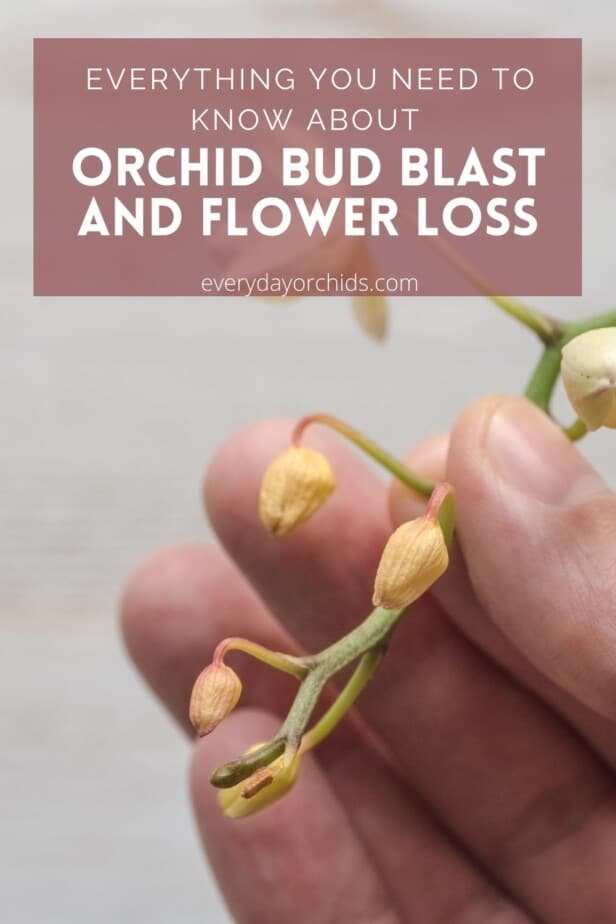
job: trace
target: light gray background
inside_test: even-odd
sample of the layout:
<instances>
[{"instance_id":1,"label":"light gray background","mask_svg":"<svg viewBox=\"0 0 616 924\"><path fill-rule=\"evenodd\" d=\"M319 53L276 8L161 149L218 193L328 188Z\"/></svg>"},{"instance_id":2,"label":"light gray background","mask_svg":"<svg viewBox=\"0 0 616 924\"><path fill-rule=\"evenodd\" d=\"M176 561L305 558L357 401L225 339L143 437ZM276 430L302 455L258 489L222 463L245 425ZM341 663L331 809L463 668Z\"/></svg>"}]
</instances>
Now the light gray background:
<instances>
[{"instance_id":1,"label":"light gray background","mask_svg":"<svg viewBox=\"0 0 616 924\"><path fill-rule=\"evenodd\" d=\"M117 598L126 575L144 557L162 545L210 535L199 508L200 477L215 447L237 427L259 417L327 408L368 430L396 452L451 423L462 406L487 390L519 391L536 348L530 338L481 299L399 301L394 305L391 341L381 348L366 340L353 325L346 301L306 301L288 307L253 301L41 299L31 298L31 40L33 36L388 35L582 35L585 40L585 298L543 305L565 316L615 305L613 218L616 204L616 171L614 24L608 3L586 0L575 12L558 0L497 4L483 0L418 0L311 2L307 0L112 0L96 8L77 0L25 2L2 4L0 50L2 78L2 156L0 367L0 736L0 915L9 924L103 924L225 922L229 920L199 851L184 785L189 748L137 678L120 648L116 623ZM607 476L613 469L613 440L599 434L586 449ZM412 395L420 382L423 407Z\"/></svg>"}]
</instances>

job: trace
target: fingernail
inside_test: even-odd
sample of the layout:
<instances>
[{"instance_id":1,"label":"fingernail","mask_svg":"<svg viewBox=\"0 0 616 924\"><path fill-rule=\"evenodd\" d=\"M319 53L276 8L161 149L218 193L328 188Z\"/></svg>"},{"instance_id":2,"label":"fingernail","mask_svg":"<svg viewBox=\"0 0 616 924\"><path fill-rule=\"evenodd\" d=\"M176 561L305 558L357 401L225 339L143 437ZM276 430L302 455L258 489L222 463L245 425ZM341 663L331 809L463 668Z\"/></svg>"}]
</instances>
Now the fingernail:
<instances>
[{"instance_id":1,"label":"fingernail","mask_svg":"<svg viewBox=\"0 0 616 924\"><path fill-rule=\"evenodd\" d=\"M501 478L526 496L551 505L567 505L584 500L605 488L605 483L549 417L528 401L520 398L504 398L496 407L488 423L485 444L490 460Z\"/></svg>"}]
</instances>

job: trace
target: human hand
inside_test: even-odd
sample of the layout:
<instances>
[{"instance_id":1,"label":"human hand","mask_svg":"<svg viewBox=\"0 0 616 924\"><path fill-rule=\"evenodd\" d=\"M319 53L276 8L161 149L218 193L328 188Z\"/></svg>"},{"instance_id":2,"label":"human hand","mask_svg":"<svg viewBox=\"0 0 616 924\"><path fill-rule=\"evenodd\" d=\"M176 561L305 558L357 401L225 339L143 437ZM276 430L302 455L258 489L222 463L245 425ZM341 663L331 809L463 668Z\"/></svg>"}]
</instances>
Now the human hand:
<instances>
[{"instance_id":1,"label":"human hand","mask_svg":"<svg viewBox=\"0 0 616 924\"><path fill-rule=\"evenodd\" d=\"M359 701L357 722L346 721L318 751L303 756L299 782L281 802L247 819L232 822L221 813L208 778L213 767L274 732L292 694L291 680L237 655L245 693L237 711L196 748L191 775L195 809L204 844L230 908L238 923L391 924L398 922L469 924L518 924L536 920L561 924L609 924L616 919L616 806L613 775L616 752L616 500L579 453L543 414L521 399L487 399L466 411L449 438L439 437L410 454L413 469L456 486L458 543L448 573L404 616L383 665ZM314 445L324 450L336 471L339 488L322 511L296 533L274 539L262 531L256 503L261 475L274 454L288 443L289 423L262 423L236 436L217 455L206 476L205 504L225 551L200 545L164 551L147 563L131 581L123 600L123 625L128 648L146 679L185 728L191 684L224 635L245 635L273 649L293 650L292 637L309 650L317 650L357 623L370 609L373 575L392 524L414 517L422 509L397 485L388 499L379 479L334 438L314 434Z\"/></svg>"}]
</instances>

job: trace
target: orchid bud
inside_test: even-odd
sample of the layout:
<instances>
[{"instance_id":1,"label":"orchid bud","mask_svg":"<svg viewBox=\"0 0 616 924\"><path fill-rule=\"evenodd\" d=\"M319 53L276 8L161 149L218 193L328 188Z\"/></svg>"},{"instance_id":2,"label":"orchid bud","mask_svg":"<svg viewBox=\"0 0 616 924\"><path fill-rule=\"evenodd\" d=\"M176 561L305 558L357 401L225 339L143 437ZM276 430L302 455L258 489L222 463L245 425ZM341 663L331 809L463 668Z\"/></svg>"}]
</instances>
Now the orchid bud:
<instances>
[{"instance_id":1,"label":"orchid bud","mask_svg":"<svg viewBox=\"0 0 616 924\"><path fill-rule=\"evenodd\" d=\"M385 298L381 296L355 296L352 301L352 307L353 313L361 329L374 340L381 341L386 337L388 319L387 304Z\"/></svg>"},{"instance_id":2,"label":"orchid bud","mask_svg":"<svg viewBox=\"0 0 616 924\"><path fill-rule=\"evenodd\" d=\"M259 512L262 523L271 534L279 535L288 532L309 519L327 500L336 487L335 476L327 459L322 453L304 446L291 446L274 460L267 469L262 481L259 502Z\"/></svg>"},{"instance_id":3,"label":"orchid bud","mask_svg":"<svg viewBox=\"0 0 616 924\"><path fill-rule=\"evenodd\" d=\"M290 763L283 754L266 766L255 771L252 776L230 788L221 789L218 795L219 804L226 816L233 819L245 817L259 811L283 797L294 785L299 772L300 758L297 754Z\"/></svg>"},{"instance_id":4,"label":"orchid bud","mask_svg":"<svg viewBox=\"0 0 616 924\"><path fill-rule=\"evenodd\" d=\"M225 664L211 664L201 672L194 685L191 696L189 711L190 720L198 735L202 737L213 731L231 712L235 707L240 697L242 690L241 681L235 672Z\"/></svg>"},{"instance_id":5,"label":"orchid bud","mask_svg":"<svg viewBox=\"0 0 616 924\"><path fill-rule=\"evenodd\" d=\"M448 552L443 532L436 518L424 515L400 525L390 537L384 549L375 579L373 603L386 609L401 609L411 604L425 592L446 570L449 562Z\"/></svg>"},{"instance_id":6,"label":"orchid bud","mask_svg":"<svg viewBox=\"0 0 616 924\"><path fill-rule=\"evenodd\" d=\"M603 427L616 428L616 328L603 328L585 332L574 338L563 348L561 368L563 383L570 401L579 417L590 431Z\"/></svg>"}]
</instances>

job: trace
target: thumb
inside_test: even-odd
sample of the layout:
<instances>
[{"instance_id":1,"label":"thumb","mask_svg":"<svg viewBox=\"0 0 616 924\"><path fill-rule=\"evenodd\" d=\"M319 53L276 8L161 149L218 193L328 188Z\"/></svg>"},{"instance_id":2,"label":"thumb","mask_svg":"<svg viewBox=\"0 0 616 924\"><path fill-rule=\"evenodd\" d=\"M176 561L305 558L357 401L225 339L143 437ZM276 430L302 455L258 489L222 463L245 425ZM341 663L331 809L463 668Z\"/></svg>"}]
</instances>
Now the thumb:
<instances>
[{"instance_id":1,"label":"thumb","mask_svg":"<svg viewBox=\"0 0 616 924\"><path fill-rule=\"evenodd\" d=\"M546 415L522 398L497 397L480 401L464 413L452 432L446 477L456 490L459 505L458 534L472 585L485 610L506 636L539 670L588 706L616 718L616 498L591 466Z\"/></svg>"}]
</instances>

